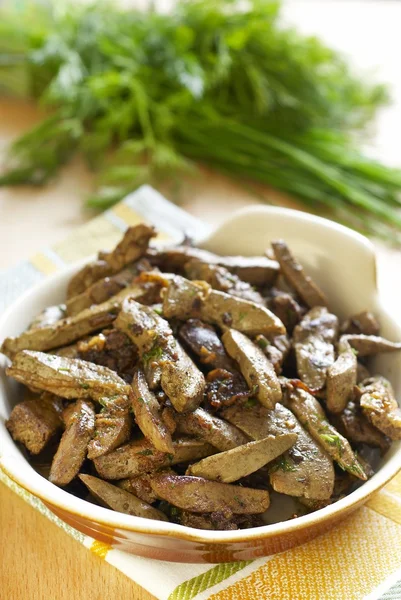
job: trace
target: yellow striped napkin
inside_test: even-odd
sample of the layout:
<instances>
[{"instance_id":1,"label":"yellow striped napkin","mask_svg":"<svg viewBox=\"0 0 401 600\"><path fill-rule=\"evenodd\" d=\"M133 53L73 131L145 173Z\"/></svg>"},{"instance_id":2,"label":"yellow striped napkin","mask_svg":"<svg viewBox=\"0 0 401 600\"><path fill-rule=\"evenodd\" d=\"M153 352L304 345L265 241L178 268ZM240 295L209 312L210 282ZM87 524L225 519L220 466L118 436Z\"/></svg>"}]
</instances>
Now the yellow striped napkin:
<instances>
[{"instance_id":1,"label":"yellow striped napkin","mask_svg":"<svg viewBox=\"0 0 401 600\"><path fill-rule=\"evenodd\" d=\"M370 500L367 505L330 532L302 546L268 558L215 565L174 564L131 556L80 533L64 523L46 508L42 502L18 486L0 471L0 480L38 510L97 555L117 568L161 600L292 600L390 600L401 599L401 474ZM109 249L116 243L127 226L136 224L144 219L157 227L161 238L179 241L184 233L200 238L209 231L206 226L166 200L151 188L145 186L111 209L80 228L68 238L52 247L45 249L27 261L0 275L0 311L31 285L68 264L94 253L101 248Z\"/></svg>"}]
</instances>

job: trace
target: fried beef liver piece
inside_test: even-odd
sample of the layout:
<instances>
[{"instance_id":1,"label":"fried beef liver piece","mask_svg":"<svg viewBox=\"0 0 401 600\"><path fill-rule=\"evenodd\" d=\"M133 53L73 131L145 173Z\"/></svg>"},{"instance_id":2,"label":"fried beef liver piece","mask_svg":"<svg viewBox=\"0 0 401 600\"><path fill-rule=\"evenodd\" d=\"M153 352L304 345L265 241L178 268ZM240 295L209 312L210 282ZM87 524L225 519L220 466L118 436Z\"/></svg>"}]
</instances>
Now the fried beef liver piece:
<instances>
[{"instance_id":1,"label":"fried beef liver piece","mask_svg":"<svg viewBox=\"0 0 401 600\"><path fill-rule=\"evenodd\" d=\"M291 410L317 443L321 445L329 456L338 463L341 468L349 472L356 477L365 481L367 477L362 467L358 461L347 439L338 432L335 428L328 420L323 409L318 400L302 388L290 386L287 396L288 400L288 405Z\"/></svg>"},{"instance_id":2,"label":"fried beef liver piece","mask_svg":"<svg viewBox=\"0 0 401 600\"><path fill-rule=\"evenodd\" d=\"M401 343L392 342L379 336L358 334L343 335L340 340L341 343L347 342L358 353L358 357L363 357L381 353L392 352L401 350Z\"/></svg>"},{"instance_id":3,"label":"fried beef liver piece","mask_svg":"<svg viewBox=\"0 0 401 600\"><path fill-rule=\"evenodd\" d=\"M273 241L272 245L276 259L278 260L282 272L290 284L294 288L305 303L311 308L318 306L328 306L328 301L326 296L323 292L304 271L302 265L295 259L287 245L283 240Z\"/></svg>"},{"instance_id":4,"label":"fried beef liver piece","mask_svg":"<svg viewBox=\"0 0 401 600\"><path fill-rule=\"evenodd\" d=\"M62 407L62 401L58 397L48 393L45 393L40 396L34 395L29 399L23 401L14 407L9 418L6 422L6 426L15 441L21 442L28 450L32 454L39 454L58 431L62 429L63 425L61 417Z\"/></svg>"},{"instance_id":5,"label":"fried beef liver piece","mask_svg":"<svg viewBox=\"0 0 401 600\"><path fill-rule=\"evenodd\" d=\"M134 375L130 396L131 404L135 417L137 423L142 432L149 440L158 451L174 454L174 448L170 433L161 417L160 410L160 406L155 396L148 386L143 371L138 368Z\"/></svg>"},{"instance_id":6,"label":"fried beef liver piece","mask_svg":"<svg viewBox=\"0 0 401 600\"><path fill-rule=\"evenodd\" d=\"M118 293L125 288L130 287L134 296L144 304L151 304L160 301L160 292L161 286L155 282L142 281L137 276L141 271L142 267L148 269L152 266L146 261L142 260L134 264L127 267L117 274L100 279L94 283L82 293L69 299L66 306L67 314L71 316L93 306L104 302Z\"/></svg>"},{"instance_id":7,"label":"fried beef liver piece","mask_svg":"<svg viewBox=\"0 0 401 600\"><path fill-rule=\"evenodd\" d=\"M360 400L360 405L364 414L373 425L392 440L401 440L401 410L395 398L393 389L389 381L383 377L379 376L366 380L358 385L362 393Z\"/></svg>"},{"instance_id":8,"label":"fried beef liver piece","mask_svg":"<svg viewBox=\"0 0 401 600\"><path fill-rule=\"evenodd\" d=\"M222 335L222 340L228 353L239 365L242 374L251 390L256 390L252 393L262 404L268 408L274 408L275 404L281 400L282 394L280 384L272 364L267 358L261 349L242 333L233 329L229 329Z\"/></svg>"},{"instance_id":9,"label":"fried beef liver piece","mask_svg":"<svg viewBox=\"0 0 401 600\"><path fill-rule=\"evenodd\" d=\"M243 432L230 423L211 414L202 408L199 408L192 412L184 414L176 413L168 408L163 411L163 417L165 411L173 412L172 416L175 421L178 433L191 435L210 444L222 452L247 443L249 439Z\"/></svg>"},{"instance_id":10,"label":"fried beef liver piece","mask_svg":"<svg viewBox=\"0 0 401 600\"><path fill-rule=\"evenodd\" d=\"M198 513L209 513L229 508L234 514L256 514L265 512L270 505L269 493L265 490L260 490L209 481L203 478L190 476L182 476L166 474L155 474L151 481L152 490L161 498L182 509Z\"/></svg>"},{"instance_id":11,"label":"fried beef liver piece","mask_svg":"<svg viewBox=\"0 0 401 600\"><path fill-rule=\"evenodd\" d=\"M356 444L364 443L370 446L381 448L382 453L387 451L390 445L390 439L370 423L363 414L359 405L353 401L349 401L342 413L338 415L339 425L342 429L344 434L348 440Z\"/></svg>"},{"instance_id":12,"label":"fried beef liver piece","mask_svg":"<svg viewBox=\"0 0 401 600\"><path fill-rule=\"evenodd\" d=\"M96 365L80 359L71 359L29 350L23 350L16 355L12 364L7 370L7 374L20 382L37 389L50 392L67 399L86 398L92 398L96 399L118 395L127 396L130 388L117 374L106 367Z\"/></svg>"},{"instance_id":13,"label":"fried beef liver piece","mask_svg":"<svg viewBox=\"0 0 401 600\"><path fill-rule=\"evenodd\" d=\"M64 486L71 482L77 475L87 454L88 445L94 434L95 422L95 413L93 404L85 400L78 400L75 404L73 410L69 412L69 416L66 428L63 434L58 448L52 462L49 479L53 483L60 486Z\"/></svg>"},{"instance_id":14,"label":"fried beef liver piece","mask_svg":"<svg viewBox=\"0 0 401 600\"><path fill-rule=\"evenodd\" d=\"M137 260L146 253L150 239L156 235L154 228L144 224L138 224L137 226L129 227L125 233L122 239L112 252L100 253L97 260L84 266L70 281L67 290L67 300L83 292L94 283L100 279L121 271L126 265Z\"/></svg>"},{"instance_id":15,"label":"fried beef liver piece","mask_svg":"<svg viewBox=\"0 0 401 600\"><path fill-rule=\"evenodd\" d=\"M246 433L251 439L258 440L274 435L289 433L294 433L298 435L295 444L280 457L269 466L269 477L274 490L288 495L326 501L331 496L334 484L334 470L332 461L299 422L290 410L278 403L274 410L269 410L260 404L252 405L245 404L239 405L234 405L223 410L221 414L227 420Z\"/></svg>"},{"instance_id":16,"label":"fried beef liver piece","mask_svg":"<svg viewBox=\"0 0 401 600\"><path fill-rule=\"evenodd\" d=\"M327 373L328 369L332 366L335 360L335 353L334 344L338 335L338 320L336 316L328 312L327 308L318 306L311 309L304 317L294 330L293 340L296 358L298 374L303 382L312 390L319 390L323 388L326 382Z\"/></svg>"},{"instance_id":17,"label":"fried beef liver piece","mask_svg":"<svg viewBox=\"0 0 401 600\"><path fill-rule=\"evenodd\" d=\"M215 329L210 325L204 323L198 319L189 319L179 328L178 335L187 348L188 348L198 357L200 361L206 368L215 369L223 369L230 372L236 370L236 366L232 359L227 355L223 344Z\"/></svg>"},{"instance_id":18,"label":"fried beef liver piece","mask_svg":"<svg viewBox=\"0 0 401 600\"><path fill-rule=\"evenodd\" d=\"M374 314L369 311L363 311L354 315L353 315L348 319L341 325L341 333L346 334L355 334L374 335L378 335L380 330L380 326Z\"/></svg>"},{"instance_id":19,"label":"fried beef liver piece","mask_svg":"<svg viewBox=\"0 0 401 600\"><path fill-rule=\"evenodd\" d=\"M186 263L191 259L195 259L202 262L212 265L219 265L226 268L229 272L237 276L243 281L256 286L261 286L272 285L277 277L279 270L279 265L276 261L264 256L245 257L243 256L219 256L205 250L188 246L180 246L178 247L169 248L156 252L154 258L155 262L165 270L179 271L182 272Z\"/></svg>"},{"instance_id":20,"label":"fried beef liver piece","mask_svg":"<svg viewBox=\"0 0 401 600\"><path fill-rule=\"evenodd\" d=\"M291 334L294 328L302 318L306 311L306 309L299 304L292 294L283 291L276 288L269 290L269 295L267 305L272 312L282 321L285 326L288 333Z\"/></svg>"},{"instance_id":21,"label":"fried beef liver piece","mask_svg":"<svg viewBox=\"0 0 401 600\"><path fill-rule=\"evenodd\" d=\"M214 448L208 444L202 441L185 438L178 438L173 441L174 449L174 454L165 453L156 450L148 440L144 439L130 441L130 442L103 456L94 459L94 465L101 478L113 480L118 479L124 479L148 473L180 463L184 463L200 459L215 452Z\"/></svg>"},{"instance_id":22,"label":"fried beef liver piece","mask_svg":"<svg viewBox=\"0 0 401 600\"><path fill-rule=\"evenodd\" d=\"M245 444L229 450L205 458L198 462L191 464L188 468L186 474L202 477L209 480L218 481L225 483L231 483L249 475L258 470L282 454L292 446L293 446L297 439L297 435L291 433L274 436L269 436L261 440L249 442Z\"/></svg>"},{"instance_id":23,"label":"fried beef liver piece","mask_svg":"<svg viewBox=\"0 0 401 600\"><path fill-rule=\"evenodd\" d=\"M340 353L335 362L328 368L326 384L326 401L327 409L333 413L341 413L345 408L348 401L352 398L354 387L357 381L357 359L354 351L350 348L344 352Z\"/></svg>"},{"instance_id":24,"label":"fried beef liver piece","mask_svg":"<svg viewBox=\"0 0 401 600\"><path fill-rule=\"evenodd\" d=\"M136 347L144 363L147 363L159 368L160 384L163 390L167 395L176 409L180 412L190 411L198 407L203 398L203 394L205 386L205 380L203 375L182 348L173 335L168 322L158 315L152 308L144 306L128 298L124 304L114 325L127 334Z\"/></svg>"},{"instance_id":25,"label":"fried beef liver piece","mask_svg":"<svg viewBox=\"0 0 401 600\"><path fill-rule=\"evenodd\" d=\"M97 457L108 453L126 442L130 439L132 421L129 408L129 402L127 396L119 396L117 395L111 398L105 398L100 401L104 406L100 412L95 415L95 433L93 438L88 445L88 458L92 460Z\"/></svg>"},{"instance_id":26,"label":"fried beef liver piece","mask_svg":"<svg viewBox=\"0 0 401 600\"><path fill-rule=\"evenodd\" d=\"M250 335L262 334L267 335L279 335L285 333L285 327L278 318L264 306L235 297L220 291L213 290L208 284L196 283L179 276L174 276L169 282L163 296L163 315L169 319L175 317L184 320L192 318L199 318L205 322L217 325L223 329L229 327Z\"/></svg>"},{"instance_id":27,"label":"fried beef liver piece","mask_svg":"<svg viewBox=\"0 0 401 600\"><path fill-rule=\"evenodd\" d=\"M184 271L189 280L197 280L206 281L212 288L255 303L264 305L265 301L259 292L247 282L243 281L236 275L231 273L224 267L203 262L196 260L192 260L185 264Z\"/></svg>"},{"instance_id":28,"label":"fried beef liver piece","mask_svg":"<svg viewBox=\"0 0 401 600\"><path fill-rule=\"evenodd\" d=\"M131 493L127 491L91 475L81 474L79 477L89 490L93 496L106 506L116 511L134 516L151 519L164 521L168 521L165 514L137 497Z\"/></svg>"},{"instance_id":29,"label":"fried beef liver piece","mask_svg":"<svg viewBox=\"0 0 401 600\"><path fill-rule=\"evenodd\" d=\"M22 350L29 350L46 351L70 344L93 332L108 326L114 321L119 311L124 299L132 293L131 288L126 288L110 299L102 304L96 305L77 314L71 317L68 317L51 325L26 331L16 338L6 338L3 343L0 351L11 358L18 352Z\"/></svg>"}]
</instances>

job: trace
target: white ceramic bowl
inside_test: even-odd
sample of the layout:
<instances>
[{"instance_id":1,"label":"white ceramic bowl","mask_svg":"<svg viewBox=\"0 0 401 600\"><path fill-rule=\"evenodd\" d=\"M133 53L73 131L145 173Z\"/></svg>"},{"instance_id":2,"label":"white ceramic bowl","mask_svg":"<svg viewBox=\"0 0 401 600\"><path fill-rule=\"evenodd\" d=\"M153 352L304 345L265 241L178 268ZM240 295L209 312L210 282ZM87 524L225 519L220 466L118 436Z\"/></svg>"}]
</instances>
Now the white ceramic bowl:
<instances>
[{"instance_id":1,"label":"white ceramic bowl","mask_svg":"<svg viewBox=\"0 0 401 600\"><path fill-rule=\"evenodd\" d=\"M257 528L235 531L202 531L174 524L148 520L119 513L88 503L55 486L34 471L12 440L4 424L19 397L19 387L4 375L7 360L0 354L0 466L14 481L40 498L59 516L71 525L95 538L135 554L166 560L188 562L217 562L248 559L281 551L304 542L329 529L365 502L376 491L391 479L401 469L401 442L394 443L382 461L379 471L352 494L332 505L297 519ZM391 340L401 341L401 329L392 317L385 312L377 295L374 250L370 242L362 236L333 222L300 212L276 207L252 207L239 212L229 219L206 240L200 241L203 247L221 254L238 254L249 255L262 254L272 239L284 238L309 272L328 295L331 307L341 318L364 309L372 310L379 318L383 335ZM19 334L45 306L64 301L67 282L82 263L47 279L24 295L6 311L0 322L0 343L5 337ZM379 356L373 364L374 371L389 378L399 398L401 394L401 352Z\"/></svg>"}]
</instances>

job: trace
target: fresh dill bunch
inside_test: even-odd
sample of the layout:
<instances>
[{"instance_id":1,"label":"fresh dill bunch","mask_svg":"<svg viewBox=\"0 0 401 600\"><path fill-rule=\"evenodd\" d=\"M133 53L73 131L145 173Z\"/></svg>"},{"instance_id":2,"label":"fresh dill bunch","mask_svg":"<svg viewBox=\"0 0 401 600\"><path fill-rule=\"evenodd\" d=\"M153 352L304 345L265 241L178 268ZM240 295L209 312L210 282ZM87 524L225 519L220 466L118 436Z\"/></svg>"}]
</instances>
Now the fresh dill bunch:
<instances>
[{"instance_id":1,"label":"fresh dill bunch","mask_svg":"<svg viewBox=\"0 0 401 600\"><path fill-rule=\"evenodd\" d=\"M296 196L311 210L325 213L360 230L395 241L399 238L401 173L363 156L358 149L355 134L360 137L380 106L389 101L385 87L356 78L346 60L314 37L304 37L295 30L282 27L278 3L270 0L251 0L245 3L234 0L180 0L168 15L153 11L124 10L111 3L101 2L89 6L78 3L33 4L18 10L0 9L0 92L36 99L50 115L11 146L0 185L47 183L76 152L80 152L98 175L98 190L87 202L102 209L115 203L141 183L177 179L199 160L234 177L261 182Z\"/></svg>"}]
</instances>

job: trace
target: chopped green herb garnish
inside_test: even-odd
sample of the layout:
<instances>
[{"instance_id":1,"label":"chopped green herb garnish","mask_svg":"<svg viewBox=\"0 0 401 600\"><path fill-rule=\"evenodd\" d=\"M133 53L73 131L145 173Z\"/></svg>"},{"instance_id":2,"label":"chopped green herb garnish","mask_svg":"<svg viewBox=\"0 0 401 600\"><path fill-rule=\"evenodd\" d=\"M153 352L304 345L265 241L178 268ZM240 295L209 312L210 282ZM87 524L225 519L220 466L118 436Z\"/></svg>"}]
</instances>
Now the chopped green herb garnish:
<instances>
[{"instance_id":1,"label":"chopped green herb garnish","mask_svg":"<svg viewBox=\"0 0 401 600\"><path fill-rule=\"evenodd\" d=\"M331 433L320 433L319 436L321 440L333 446L336 446L339 453L341 455L343 450L340 437L338 435Z\"/></svg>"},{"instance_id":2,"label":"chopped green herb garnish","mask_svg":"<svg viewBox=\"0 0 401 600\"><path fill-rule=\"evenodd\" d=\"M238 317L238 321L241 322L247 315L247 313L245 312L240 312Z\"/></svg>"},{"instance_id":3,"label":"chopped green herb garnish","mask_svg":"<svg viewBox=\"0 0 401 600\"><path fill-rule=\"evenodd\" d=\"M143 450L138 452L137 454L144 456L149 456L153 455L153 450L151 449L145 449Z\"/></svg>"},{"instance_id":4,"label":"chopped green herb garnish","mask_svg":"<svg viewBox=\"0 0 401 600\"><path fill-rule=\"evenodd\" d=\"M151 349L147 353L143 354L142 358L144 363L148 364L159 359L163 356L163 349L155 343Z\"/></svg>"},{"instance_id":5,"label":"chopped green herb garnish","mask_svg":"<svg viewBox=\"0 0 401 600\"><path fill-rule=\"evenodd\" d=\"M156 306L153 307L154 312L161 316L163 314L162 307Z\"/></svg>"},{"instance_id":6,"label":"chopped green herb garnish","mask_svg":"<svg viewBox=\"0 0 401 600\"><path fill-rule=\"evenodd\" d=\"M246 506L245 505L245 504L239 497L235 495L234 497L233 495L233 499L242 507Z\"/></svg>"},{"instance_id":7,"label":"chopped green herb garnish","mask_svg":"<svg viewBox=\"0 0 401 600\"><path fill-rule=\"evenodd\" d=\"M265 350L270 344L270 342L263 336L261 335L256 338L257 345L263 350Z\"/></svg>"},{"instance_id":8,"label":"chopped green herb garnish","mask_svg":"<svg viewBox=\"0 0 401 600\"><path fill-rule=\"evenodd\" d=\"M142 397L138 397L137 400L139 403L144 404L145 402L143 398Z\"/></svg>"},{"instance_id":9,"label":"chopped green herb garnish","mask_svg":"<svg viewBox=\"0 0 401 600\"><path fill-rule=\"evenodd\" d=\"M91 387L90 386L88 383L81 383L79 384L82 389L87 390Z\"/></svg>"},{"instance_id":10,"label":"chopped green herb garnish","mask_svg":"<svg viewBox=\"0 0 401 600\"><path fill-rule=\"evenodd\" d=\"M296 471L296 468L294 464L284 456L282 456L277 459L276 460L269 470L270 473L273 473L277 471L290 472Z\"/></svg>"},{"instance_id":11,"label":"chopped green herb garnish","mask_svg":"<svg viewBox=\"0 0 401 600\"><path fill-rule=\"evenodd\" d=\"M60 367L58 370L61 372L70 372L70 369L68 368L64 368Z\"/></svg>"},{"instance_id":12,"label":"chopped green herb garnish","mask_svg":"<svg viewBox=\"0 0 401 600\"><path fill-rule=\"evenodd\" d=\"M351 347L351 349L352 353L356 356L358 356L359 353L357 349L356 351L356 349Z\"/></svg>"},{"instance_id":13,"label":"chopped green herb garnish","mask_svg":"<svg viewBox=\"0 0 401 600\"><path fill-rule=\"evenodd\" d=\"M248 398L244 405L245 408L250 408L256 405L258 401L256 398L251 398L253 397L249 398Z\"/></svg>"},{"instance_id":14,"label":"chopped green herb garnish","mask_svg":"<svg viewBox=\"0 0 401 600\"><path fill-rule=\"evenodd\" d=\"M174 455L170 453L167 453L167 457L170 462L174 459Z\"/></svg>"},{"instance_id":15,"label":"chopped green herb garnish","mask_svg":"<svg viewBox=\"0 0 401 600\"><path fill-rule=\"evenodd\" d=\"M355 464L344 466L345 469L351 473L357 475L363 474L366 475L365 471L364 470L361 465L357 462L353 463Z\"/></svg>"}]
</instances>

